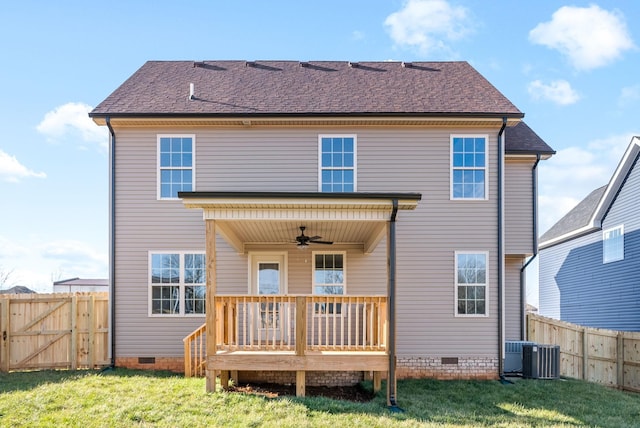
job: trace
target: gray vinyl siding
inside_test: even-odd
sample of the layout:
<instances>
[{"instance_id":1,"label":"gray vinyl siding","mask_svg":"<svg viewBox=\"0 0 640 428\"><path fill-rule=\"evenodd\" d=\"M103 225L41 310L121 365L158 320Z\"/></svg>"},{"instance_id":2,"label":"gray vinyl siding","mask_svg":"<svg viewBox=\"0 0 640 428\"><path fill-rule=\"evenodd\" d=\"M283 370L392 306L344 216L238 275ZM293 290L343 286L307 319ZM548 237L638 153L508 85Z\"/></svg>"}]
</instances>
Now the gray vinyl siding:
<instances>
[{"instance_id":1,"label":"gray vinyl siding","mask_svg":"<svg viewBox=\"0 0 640 428\"><path fill-rule=\"evenodd\" d=\"M505 164L505 254L533 255L533 228L532 169L535 161L534 157L529 159L507 159Z\"/></svg>"},{"instance_id":2,"label":"gray vinyl siding","mask_svg":"<svg viewBox=\"0 0 640 428\"><path fill-rule=\"evenodd\" d=\"M523 259L516 257L506 257L505 264L505 289L504 293L505 297L505 340L523 340L521 328L522 312L522 306L520 296L520 270L523 265Z\"/></svg>"},{"instance_id":3,"label":"gray vinyl siding","mask_svg":"<svg viewBox=\"0 0 640 428\"><path fill-rule=\"evenodd\" d=\"M587 235L542 250L540 261L540 314L587 326L617 330L640 331L640 290L638 279L640 275L640 215L637 206L640 196L640 169L636 163L602 222L602 228ZM624 260L603 264L602 231L620 225L624 225Z\"/></svg>"},{"instance_id":4,"label":"gray vinyl siding","mask_svg":"<svg viewBox=\"0 0 640 428\"><path fill-rule=\"evenodd\" d=\"M156 133L136 131L117 131L116 216L116 291L115 298L116 357L145 356L183 356L179 344L186 335L204 322L204 316L188 317L149 317L149 280L148 263L149 251L204 251L204 226L201 213L186 211L180 201L156 201L157 190L156 183Z\"/></svg>"},{"instance_id":5,"label":"gray vinyl siding","mask_svg":"<svg viewBox=\"0 0 640 428\"><path fill-rule=\"evenodd\" d=\"M420 192L424 196L416 211L399 212L397 227L397 332L398 356L497 356L497 320L497 186L496 129L302 129L223 129L201 128L133 130L117 128L116 221L116 330L117 356L182 356L182 338L204 322L204 317L148 317L148 251L204 250L204 224L201 211L185 209L180 201L156 201L156 134L196 134L196 191L318 191L318 134L357 134L358 192ZM485 201L450 201L450 138L451 134L486 134L489 138L489 199ZM454 251L489 252L489 317L455 317ZM384 239L372 255L363 255L358 249L336 245L331 249L347 251L348 294L386 294L386 243ZM217 281L219 294L246 293L248 289L248 255L238 255L218 236L217 243ZM310 293L311 260L292 246L288 254L288 293ZM531 202L527 192L531 181L517 179L521 173L530 175L530 165L508 164L507 173L513 182L506 191L507 200L516 194L523 197L515 205L524 213ZM527 247L508 237L508 250L517 253L525 251ZM284 251L282 247L254 246L251 251ZM512 291L513 268L509 262L509 286ZM506 230L525 228L521 222ZM508 295L509 307L516 296ZM530 230L523 233L529 240ZM508 326L510 336L514 327Z\"/></svg>"}]
</instances>

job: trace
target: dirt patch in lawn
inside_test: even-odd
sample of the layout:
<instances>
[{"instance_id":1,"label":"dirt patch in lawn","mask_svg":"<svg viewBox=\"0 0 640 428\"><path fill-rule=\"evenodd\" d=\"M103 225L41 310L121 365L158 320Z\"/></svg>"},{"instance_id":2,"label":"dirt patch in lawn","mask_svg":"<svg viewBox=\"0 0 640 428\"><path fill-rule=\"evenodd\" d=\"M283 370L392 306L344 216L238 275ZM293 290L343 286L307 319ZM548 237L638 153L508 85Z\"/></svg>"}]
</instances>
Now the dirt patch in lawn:
<instances>
[{"instance_id":1,"label":"dirt patch in lawn","mask_svg":"<svg viewBox=\"0 0 640 428\"><path fill-rule=\"evenodd\" d=\"M351 386L337 386L333 387L323 386L306 386L306 397L324 397L334 399L351 401L356 402L367 402L373 399L374 395L373 392L366 390L360 385L355 385ZM252 383L230 387L229 391L232 392L259 395L271 398L285 396L296 396L296 389L295 385L285 385L265 383Z\"/></svg>"}]
</instances>

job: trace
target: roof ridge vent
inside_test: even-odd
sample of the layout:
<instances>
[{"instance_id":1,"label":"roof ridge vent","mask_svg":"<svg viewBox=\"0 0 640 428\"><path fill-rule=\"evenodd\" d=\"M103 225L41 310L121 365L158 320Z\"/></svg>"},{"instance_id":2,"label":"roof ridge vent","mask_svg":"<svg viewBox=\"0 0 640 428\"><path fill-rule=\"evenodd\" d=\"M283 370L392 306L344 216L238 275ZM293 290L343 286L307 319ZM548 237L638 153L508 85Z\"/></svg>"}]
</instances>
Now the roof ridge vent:
<instances>
[{"instance_id":1,"label":"roof ridge vent","mask_svg":"<svg viewBox=\"0 0 640 428\"><path fill-rule=\"evenodd\" d=\"M413 63L411 62L405 62L403 60L401 64L402 68L409 68L413 67Z\"/></svg>"},{"instance_id":2,"label":"roof ridge vent","mask_svg":"<svg viewBox=\"0 0 640 428\"><path fill-rule=\"evenodd\" d=\"M245 67L254 67L256 65L255 61L246 61L245 63Z\"/></svg>"},{"instance_id":3,"label":"roof ridge vent","mask_svg":"<svg viewBox=\"0 0 640 428\"><path fill-rule=\"evenodd\" d=\"M193 68L202 67L206 66L204 61L194 61L193 64Z\"/></svg>"}]
</instances>

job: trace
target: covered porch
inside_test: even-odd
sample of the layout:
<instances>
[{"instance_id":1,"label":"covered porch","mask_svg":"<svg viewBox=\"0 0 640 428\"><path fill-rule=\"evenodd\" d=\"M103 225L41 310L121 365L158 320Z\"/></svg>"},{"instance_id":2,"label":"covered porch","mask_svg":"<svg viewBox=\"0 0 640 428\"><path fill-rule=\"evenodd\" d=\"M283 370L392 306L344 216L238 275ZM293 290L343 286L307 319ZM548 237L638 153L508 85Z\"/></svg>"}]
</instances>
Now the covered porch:
<instances>
[{"instance_id":1,"label":"covered porch","mask_svg":"<svg viewBox=\"0 0 640 428\"><path fill-rule=\"evenodd\" d=\"M180 192L185 207L202 209L205 223L207 284L205 324L185 338L185 375L207 375L207 391L214 391L218 374L223 387L227 387L229 379L241 371L292 371L296 373L297 395L304 395L307 371L359 371L373 374L374 389L379 389L385 372L389 380L387 394L389 405L395 404L395 285L396 217L399 210L414 210L421 194L355 193L264 193L242 192ZM246 293L218 293L216 235L220 237L239 254L251 254L252 246L277 249L308 246L309 242L301 242L291 233L303 225L313 235L320 233L324 242L323 249L345 246L354 247L363 254L371 254L382 241L386 242L386 294L339 293L321 294L313 290L311 274L308 280L307 293L271 292L263 292L251 284L260 280L253 274L248 274L249 282Z\"/></svg>"}]
</instances>

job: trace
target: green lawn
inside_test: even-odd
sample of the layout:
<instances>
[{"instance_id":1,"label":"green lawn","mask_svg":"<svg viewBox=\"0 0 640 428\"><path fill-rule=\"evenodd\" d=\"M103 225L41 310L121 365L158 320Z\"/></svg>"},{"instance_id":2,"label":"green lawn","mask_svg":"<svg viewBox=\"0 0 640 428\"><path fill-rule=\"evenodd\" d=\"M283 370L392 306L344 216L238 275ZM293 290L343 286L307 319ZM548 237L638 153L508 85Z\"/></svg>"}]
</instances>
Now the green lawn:
<instances>
[{"instance_id":1,"label":"green lawn","mask_svg":"<svg viewBox=\"0 0 640 428\"><path fill-rule=\"evenodd\" d=\"M102 373L83 371L52 371L0 374L0 427L128 427L132 426L185 427L237 426L246 427L270 426L287 427L323 426L336 428L344 426L381 427L399 426L504 427L576 426L627 427L640 426L640 394L626 393L575 380L542 381L517 379L513 384L504 385L496 381L450 381L410 380L398 382L398 404L405 412L397 413L387 411L384 390L371 402L364 404L313 397L302 398L288 397L274 398L236 393L206 394L203 379L177 376L169 373L118 369Z\"/></svg>"}]
</instances>

